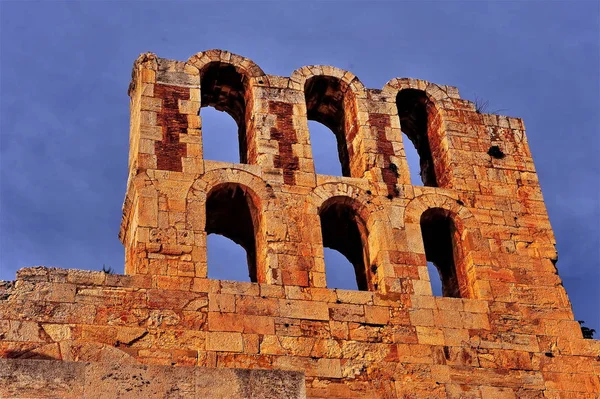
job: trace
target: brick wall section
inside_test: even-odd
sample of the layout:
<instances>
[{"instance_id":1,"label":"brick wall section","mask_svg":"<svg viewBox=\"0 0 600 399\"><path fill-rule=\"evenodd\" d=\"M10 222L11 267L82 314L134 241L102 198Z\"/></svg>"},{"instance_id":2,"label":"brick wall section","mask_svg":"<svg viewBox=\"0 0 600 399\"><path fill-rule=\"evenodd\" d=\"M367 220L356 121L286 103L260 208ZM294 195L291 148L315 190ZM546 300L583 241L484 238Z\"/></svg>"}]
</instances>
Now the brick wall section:
<instances>
[{"instance_id":1,"label":"brick wall section","mask_svg":"<svg viewBox=\"0 0 600 399\"><path fill-rule=\"evenodd\" d=\"M391 158L394 154L394 150L392 144L386 137L386 128L390 128L390 115L370 113L369 116L369 125L376 130L377 152L383 155L384 164L381 171L384 183L386 184L388 196L395 197L399 195L396 185L398 182L398 166L391 162Z\"/></svg>"},{"instance_id":2,"label":"brick wall section","mask_svg":"<svg viewBox=\"0 0 600 399\"><path fill-rule=\"evenodd\" d=\"M295 185L295 179L294 172L299 169L298 161L298 157L293 154L292 147L297 141L292 119L293 111L293 105L277 101L269 101L269 113L277 116L276 125L270 129L270 139L278 141L279 150L279 154L274 157L274 167L283 169L283 173L284 183L288 185Z\"/></svg>"},{"instance_id":3,"label":"brick wall section","mask_svg":"<svg viewBox=\"0 0 600 399\"><path fill-rule=\"evenodd\" d=\"M179 112L179 100L189 100L189 89L186 88L156 84L154 88L154 94L157 98L162 99L162 106L157 115L157 124L162 127L163 136L162 140L155 143L155 148L157 159L157 169L166 170L178 172L182 172L182 162L181 158L186 156L186 145L179 141L180 135L187 133L188 124L186 115Z\"/></svg>"},{"instance_id":4,"label":"brick wall section","mask_svg":"<svg viewBox=\"0 0 600 399\"><path fill-rule=\"evenodd\" d=\"M364 161L360 153L359 144L358 140L355 140L359 133L359 123L356 104L357 100L349 87L348 89L347 87L343 102L344 106L344 110L346 114L344 120L344 130L346 133L345 141L347 148L351 176L361 177L364 173Z\"/></svg>"},{"instance_id":5,"label":"brick wall section","mask_svg":"<svg viewBox=\"0 0 600 399\"><path fill-rule=\"evenodd\" d=\"M266 75L252 61L224 51L214 50L192 56L188 62L169 61L147 53L136 61L132 86L130 171L120 236L126 248L126 276L58 269L22 269L15 284L5 283L0 292L0 356L204 367L291 370L304 372L308 398L595 398L600 394L600 342L584 340L557 271L555 242L521 119L477 113L473 104L460 98L457 89L413 79L393 79L380 90L366 90L352 73L325 66L302 67L289 77ZM207 279L206 238L206 196L221 183L239 187L253 200L258 283L239 283ZM249 164L233 164L203 159L200 110L200 69L211 63L232 64L245 80L246 118ZM343 111L351 162L351 177L315 175L309 143L304 90L304 81L319 74L346 81L356 97L355 107L346 100ZM371 291L328 290L319 209L332 198L351 205L365 223L369 256L366 274L374 283ZM409 183L402 138L395 100L400 89L422 90L436 110L429 113L428 135L439 187L414 186ZM453 240L461 255L455 262L465 287L460 298L434 297L421 236L420 216L431 207L444 209L458 228ZM492 144L498 146L505 156L497 159L487 153ZM399 177L389 166L398 165Z\"/></svg>"},{"instance_id":6,"label":"brick wall section","mask_svg":"<svg viewBox=\"0 0 600 399\"><path fill-rule=\"evenodd\" d=\"M430 102L427 105L429 117L427 125L427 129L429 137L429 142L432 158L434 162L434 168L437 185L440 187L444 187L451 188L452 177L451 175L452 167L447 161L448 158L443 145L445 138L443 134L443 122L440 114Z\"/></svg>"}]
</instances>

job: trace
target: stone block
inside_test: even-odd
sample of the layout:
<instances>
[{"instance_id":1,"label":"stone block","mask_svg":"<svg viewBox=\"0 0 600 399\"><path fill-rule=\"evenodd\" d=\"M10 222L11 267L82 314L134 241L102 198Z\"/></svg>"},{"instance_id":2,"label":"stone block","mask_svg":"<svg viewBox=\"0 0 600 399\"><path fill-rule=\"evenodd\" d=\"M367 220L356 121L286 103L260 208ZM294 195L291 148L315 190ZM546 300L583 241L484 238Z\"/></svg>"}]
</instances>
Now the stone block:
<instances>
[{"instance_id":1,"label":"stone block","mask_svg":"<svg viewBox=\"0 0 600 399\"><path fill-rule=\"evenodd\" d=\"M305 399L306 395L303 373L297 372L266 370L216 369L192 367L172 367L141 365L125 365L105 363L65 362L60 361L0 359L0 395L6 399L45 398L84 399L107 398L156 399L172 398L187 399L197 398L218 399Z\"/></svg>"},{"instance_id":2,"label":"stone block","mask_svg":"<svg viewBox=\"0 0 600 399\"><path fill-rule=\"evenodd\" d=\"M66 399L76 399L83 398L84 388L85 363L78 363L42 360L32 360L0 359L0 397L7 398L60 397Z\"/></svg>"},{"instance_id":3,"label":"stone block","mask_svg":"<svg viewBox=\"0 0 600 399\"><path fill-rule=\"evenodd\" d=\"M210 351L238 352L243 352L243 342L241 333L237 332L208 332L206 338L206 349Z\"/></svg>"},{"instance_id":4,"label":"stone block","mask_svg":"<svg viewBox=\"0 0 600 399\"><path fill-rule=\"evenodd\" d=\"M294 300L279 300L279 311L281 316L284 317L313 320L329 320L329 309L326 303Z\"/></svg>"}]
</instances>

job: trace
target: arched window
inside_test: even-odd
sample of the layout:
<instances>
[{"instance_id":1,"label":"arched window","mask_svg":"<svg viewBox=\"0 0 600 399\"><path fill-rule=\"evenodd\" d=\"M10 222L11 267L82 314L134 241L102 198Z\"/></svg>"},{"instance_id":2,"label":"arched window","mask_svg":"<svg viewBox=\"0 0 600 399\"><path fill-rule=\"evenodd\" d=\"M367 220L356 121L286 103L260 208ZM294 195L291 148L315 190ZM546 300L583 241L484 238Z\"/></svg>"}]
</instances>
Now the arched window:
<instances>
[{"instance_id":1,"label":"arched window","mask_svg":"<svg viewBox=\"0 0 600 399\"><path fill-rule=\"evenodd\" d=\"M428 273L430 277L430 281L432 292L434 296L443 296L442 285L442 281L438 270L434 263L427 261L427 267Z\"/></svg>"},{"instance_id":2,"label":"arched window","mask_svg":"<svg viewBox=\"0 0 600 399\"><path fill-rule=\"evenodd\" d=\"M238 130L235 122L227 113L218 111L212 107L206 107L202 112L202 130L204 133L202 139L203 155L204 159L213 160L217 160L230 163L240 163L240 155L238 146L230 144L238 142Z\"/></svg>"},{"instance_id":3,"label":"arched window","mask_svg":"<svg viewBox=\"0 0 600 399\"><path fill-rule=\"evenodd\" d=\"M431 208L424 212L421 217L420 222L425 253L428 264L433 264L438 271L441 282L441 292L444 297L468 297L468 291L464 272L462 269L462 255L460 234L455 225L448 211L440 208Z\"/></svg>"},{"instance_id":4,"label":"arched window","mask_svg":"<svg viewBox=\"0 0 600 399\"><path fill-rule=\"evenodd\" d=\"M235 184L221 184L212 189L208 195L206 203L206 235L218 234L232 241L242 247L246 251L247 265L247 274L252 282L257 282L257 255L255 237L258 225L258 213L250 194L242 186ZM226 264L229 249L223 239L210 247L216 250L222 249L223 253L219 255L214 252L209 255L209 261L214 259L217 264L208 263L209 276L231 276L230 280L244 272L234 271L229 272L222 270L215 274L211 273L211 267L239 268L239 265Z\"/></svg>"},{"instance_id":5,"label":"arched window","mask_svg":"<svg viewBox=\"0 0 600 399\"><path fill-rule=\"evenodd\" d=\"M336 138L338 155L341 166L341 175L346 176L351 176L350 154L347 141L356 135L358 127L356 119L355 99L352 91L346 83L335 77L318 75L307 79L305 85L305 95L308 120L319 122L333 132ZM331 171L331 154L313 160L317 169ZM315 134L313 125L311 139L313 146L313 154L321 154L317 149L321 143L319 136Z\"/></svg>"},{"instance_id":6,"label":"arched window","mask_svg":"<svg viewBox=\"0 0 600 399\"><path fill-rule=\"evenodd\" d=\"M225 280L248 282L252 281L249 270L248 263L248 254L244 248L225 236L217 234L209 234L206 240L208 272L208 279Z\"/></svg>"},{"instance_id":7,"label":"arched window","mask_svg":"<svg viewBox=\"0 0 600 399\"><path fill-rule=\"evenodd\" d=\"M416 151L416 156L408 147L405 140L405 151L407 154L407 159L412 170L418 155L418 167L420 179L425 186L438 187L435 171L430 142L430 131L437 130L435 126L437 113L434 105L428 98L425 92L421 90L411 89L403 89L398 94L396 98L396 103L400 120L401 130L412 143ZM412 184L418 183L412 177ZM411 178L415 173L411 172Z\"/></svg>"},{"instance_id":8,"label":"arched window","mask_svg":"<svg viewBox=\"0 0 600 399\"><path fill-rule=\"evenodd\" d=\"M364 222L350 204L341 197L335 197L325 202L319 213L324 247L337 251L345 257L352 266L353 270L348 268L345 276L333 279L328 278L328 282L335 281L340 281L348 285L349 275L353 274L356 281L356 287L360 290L367 290L371 288L370 276L367 269L369 258L367 244L368 233ZM350 288L346 285L334 287L327 285L331 288ZM334 259L335 255L328 254L328 259ZM328 268L327 273L331 272Z\"/></svg>"},{"instance_id":9,"label":"arched window","mask_svg":"<svg viewBox=\"0 0 600 399\"><path fill-rule=\"evenodd\" d=\"M201 107L212 107L219 111L223 111L230 115L237 124L237 128L239 148L239 163L247 163L248 158L247 149L247 135L246 112L247 108L246 87L246 79L232 65L218 62L213 62L206 65L201 72ZM207 135L216 135L218 141L222 146L229 144L229 136L222 136L220 131L209 131L209 129L204 129L203 123L203 138L205 141ZM205 150L204 159L210 159L214 155L219 156L219 149L208 145L208 154ZM222 125L222 118L219 118L221 123ZM211 119L215 119L213 114Z\"/></svg>"},{"instance_id":10,"label":"arched window","mask_svg":"<svg viewBox=\"0 0 600 399\"><path fill-rule=\"evenodd\" d=\"M311 137L313 159L315 168L315 173L324 175L337 176L342 176L342 169L339 161L331 155L339 151L338 150L337 138L332 134L330 129L324 125L318 122L309 120L308 124Z\"/></svg>"}]
</instances>

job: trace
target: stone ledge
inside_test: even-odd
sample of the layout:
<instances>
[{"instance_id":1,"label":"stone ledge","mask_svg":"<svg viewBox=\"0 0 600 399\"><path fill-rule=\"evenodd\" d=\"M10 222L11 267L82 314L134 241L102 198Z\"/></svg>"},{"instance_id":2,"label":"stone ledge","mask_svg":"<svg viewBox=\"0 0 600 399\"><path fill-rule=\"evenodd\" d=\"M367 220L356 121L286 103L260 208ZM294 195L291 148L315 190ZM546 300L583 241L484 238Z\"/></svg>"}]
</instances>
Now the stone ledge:
<instances>
[{"instance_id":1,"label":"stone ledge","mask_svg":"<svg viewBox=\"0 0 600 399\"><path fill-rule=\"evenodd\" d=\"M68 362L51 360L0 359L0 398L53 398L60 397L65 399L126 398L137 399L179 398L236 399L306 399L304 376L302 372L273 370L225 369L136 365L100 363Z\"/></svg>"}]
</instances>

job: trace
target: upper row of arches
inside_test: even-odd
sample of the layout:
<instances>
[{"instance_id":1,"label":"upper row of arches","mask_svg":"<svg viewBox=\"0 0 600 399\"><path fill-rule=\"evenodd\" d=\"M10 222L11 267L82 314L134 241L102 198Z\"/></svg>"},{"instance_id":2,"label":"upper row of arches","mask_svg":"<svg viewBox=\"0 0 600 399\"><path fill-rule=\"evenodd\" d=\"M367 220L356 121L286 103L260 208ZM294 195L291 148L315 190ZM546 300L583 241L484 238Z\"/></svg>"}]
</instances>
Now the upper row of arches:
<instances>
[{"instance_id":1,"label":"upper row of arches","mask_svg":"<svg viewBox=\"0 0 600 399\"><path fill-rule=\"evenodd\" d=\"M224 50L214 49L193 54L185 63L196 68L202 77L208 65L217 63L230 66L236 71L241 78L247 81L255 80L254 84L270 86L269 77L254 61L247 58ZM293 71L289 78L289 87L301 91L307 79L316 76L329 76L345 82L351 90L359 96L366 96L367 89L357 76L349 71L332 66L324 65L313 65L301 67ZM383 86L382 93L395 93L399 86L403 86L405 81L409 80L417 84L418 88L427 92L433 102L439 102L450 97L452 91L452 97L459 98L456 88L445 87L445 89L433 83L417 79L393 78Z\"/></svg>"},{"instance_id":2,"label":"upper row of arches","mask_svg":"<svg viewBox=\"0 0 600 399\"><path fill-rule=\"evenodd\" d=\"M222 160L249 164L249 142L252 126L252 85L269 85L269 76L251 60L229 52L218 50L210 50L191 56L187 63L198 69L200 77L200 113L203 118L203 142L205 159ZM360 178L364 172L360 168L354 168L359 171L354 174L352 166L358 156L352 149L354 139L359 135L360 123L358 118L357 99L366 98L367 92L360 80L350 72L327 66L307 66L294 71L289 79L290 88L304 91L307 118L313 157L317 172ZM439 142L440 125L439 108L436 104L447 96L438 86L416 80L418 88L406 83L406 79L391 79L382 90L389 95L395 95L397 114L402 133L412 146L404 145L410 170L417 173L425 186L439 186L432 151L432 136ZM205 108L224 112L232 118L227 120ZM421 184L413 176L413 184ZM385 165L391 168L398 165ZM334 134L328 136L327 130Z\"/></svg>"}]
</instances>

